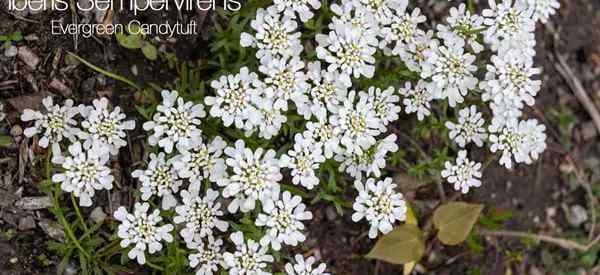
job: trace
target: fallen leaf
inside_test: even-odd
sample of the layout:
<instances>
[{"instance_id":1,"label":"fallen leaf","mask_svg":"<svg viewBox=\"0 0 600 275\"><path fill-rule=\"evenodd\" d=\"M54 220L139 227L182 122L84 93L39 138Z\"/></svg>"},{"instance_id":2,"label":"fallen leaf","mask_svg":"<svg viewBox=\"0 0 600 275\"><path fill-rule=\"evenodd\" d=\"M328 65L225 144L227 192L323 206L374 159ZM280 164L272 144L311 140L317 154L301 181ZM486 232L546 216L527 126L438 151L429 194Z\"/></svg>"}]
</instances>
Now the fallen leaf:
<instances>
[{"instance_id":1,"label":"fallen leaf","mask_svg":"<svg viewBox=\"0 0 600 275\"><path fill-rule=\"evenodd\" d=\"M418 261L424 253L425 247L421 230L416 225L410 224L404 224L397 227L391 232L381 237L370 252L365 256L368 258L376 259L388 262L394 264L401 264Z\"/></svg>"},{"instance_id":2,"label":"fallen leaf","mask_svg":"<svg viewBox=\"0 0 600 275\"><path fill-rule=\"evenodd\" d=\"M433 224L438 230L437 238L443 243L447 245L456 245L465 241L473 226L477 220L483 208L483 206L479 204L471 204L460 202L451 202L438 207L435 211L433 217Z\"/></svg>"}]
</instances>

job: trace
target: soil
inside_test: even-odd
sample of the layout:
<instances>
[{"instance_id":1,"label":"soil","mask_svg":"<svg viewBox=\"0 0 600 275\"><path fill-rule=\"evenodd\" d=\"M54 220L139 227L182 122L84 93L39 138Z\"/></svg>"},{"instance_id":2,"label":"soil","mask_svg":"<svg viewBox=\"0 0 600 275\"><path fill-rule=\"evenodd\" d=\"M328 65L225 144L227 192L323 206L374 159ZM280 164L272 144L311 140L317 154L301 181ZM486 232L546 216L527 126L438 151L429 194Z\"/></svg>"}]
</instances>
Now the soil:
<instances>
[{"instance_id":1,"label":"soil","mask_svg":"<svg viewBox=\"0 0 600 275\"><path fill-rule=\"evenodd\" d=\"M568 63L583 83L586 90L596 102L600 102L600 1L594 0L561 1L562 6L558 14L551 19L561 42L556 45L549 27L538 25L536 66L543 68L543 88L537 99L535 107L528 111L528 116L542 120L548 129L548 149L534 165L518 166L510 172L492 163L485 171L483 186L459 200L482 204L513 213L513 217L503 223L503 229L542 233L554 236L575 236L583 234L591 227L590 221L576 228L569 224L564 208L577 204L588 208L585 191L575 186L571 177L564 174L566 167L575 164L573 169L584 169L593 180L599 178L600 143L587 114L573 95L566 82L554 68L553 50L567 57ZM42 97L50 93L77 98L76 102L87 102L99 96L109 96L114 102L127 105L132 95L124 93L128 88L122 84L98 74L82 66L71 66L66 52L74 52L96 65L140 82L164 83L175 78L177 72L159 61L152 62L143 57L140 51L127 50L119 46L114 39L88 39L79 41L76 48L71 36L51 36L48 22L52 19L73 20L69 12L50 12L25 16L36 23L25 21L2 10L0 14L0 35L20 30L27 38L16 46L26 46L42 60L36 69L29 68L22 60L0 56L0 98L7 101L9 127L5 130L7 134L20 129L18 115L23 109L39 106ZM12 145L0 147L0 206L0 275L35 274L54 274L59 259L46 250L46 242L51 238L35 223L32 229L20 230L19 225L25 217L31 217L38 223L53 216L46 210L25 211L14 206L14 201L19 197L41 196L38 186L43 177L41 170L24 153L29 145L23 145L21 135L15 135ZM573 253L547 244L531 246L517 239L492 237L485 237L481 254L471 252L466 244L453 247L443 246L434 239L418 269L427 274L487 274L491 275L512 274L559 274L557 270L579 272L571 274L599 274L596 261L586 268L580 264ZM332 274L355 275L376 274L383 275L402 274L402 267L366 259L365 255L374 242L365 235L367 225L352 223L348 210L342 218L331 205L322 202L311 207L316 217L307 226L310 230L305 246L312 249L311 253L326 262ZM208 35L213 29L214 13L187 12L182 14L171 13L163 15L169 18L187 20L204 18L201 35L176 37L179 42L163 44L183 60L195 60L199 65L208 53ZM435 203L435 188L408 194L422 213L430 213L428 207ZM570 111L575 119L566 125L553 114L566 110ZM72 94L50 87L52 79L58 79L70 88ZM149 21L158 20L158 14L149 14L141 19ZM131 14L116 14L117 20L128 20ZM556 265L548 264L548 257L556 260ZM445 193L451 195L455 192L446 186ZM419 1L421 6L427 7L426 1ZM123 180L122 185L127 186L128 180ZM137 75L131 71L135 65Z\"/></svg>"}]
</instances>

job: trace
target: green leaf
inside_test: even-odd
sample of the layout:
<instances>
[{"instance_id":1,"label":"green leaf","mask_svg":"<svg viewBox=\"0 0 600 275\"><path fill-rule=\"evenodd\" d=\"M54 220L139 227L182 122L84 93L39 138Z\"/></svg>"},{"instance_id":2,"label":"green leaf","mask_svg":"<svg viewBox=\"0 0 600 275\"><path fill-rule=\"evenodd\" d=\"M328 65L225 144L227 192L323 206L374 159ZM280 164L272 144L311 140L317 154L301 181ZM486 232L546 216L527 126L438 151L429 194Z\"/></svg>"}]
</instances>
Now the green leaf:
<instances>
[{"instance_id":1,"label":"green leaf","mask_svg":"<svg viewBox=\"0 0 600 275\"><path fill-rule=\"evenodd\" d=\"M2 135L0 137L0 146L7 146L11 145L12 141L11 137L10 136Z\"/></svg>"},{"instance_id":2,"label":"green leaf","mask_svg":"<svg viewBox=\"0 0 600 275\"><path fill-rule=\"evenodd\" d=\"M460 202L450 202L439 207L434 211L433 222L436 228L439 230L437 236L441 242L447 245L457 245L465 241L468 235L479 216L483 208L483 206L479 204L471 204Z\"/></svg>"},{"instance_id":3,"label":"green leaf","mask_svg":"<svg viewBox=\"0 0 600 275\"><path fill-rule=\"evenodd\" d=\"M22 40L23 36L22 38L22 33L19 31L14 32L10 37L10 40L14 41L12 42L17 42Z\"/></svg>"},{"instance_id":4,"label":"green leaf","mask_svg":"<svg viewBox=\"0 0 600 275\"><path fill-rule=\"evenodd\" d=\"M122 33L117 33L116 36L117 41L121 46L126 48L129 49L138 49L142 47L142 42L143 42L140 35L126 35Z\"/></svg>"},{"instance_id":5,"label":"green leaf","mask_svg":"<svg viewBox=\"0 0 600 275\"><path fill-rule=\"evenodd\" d=\"M395 264L401 264L418 261L423 256L425 248L422 233L418 226L411 224L404 224L397 227L391 232L385 235L379 239L373 248L366 256L368 258L376 259Z\"/></svg>"},{"instance_id":6,"label":"green leaf","mask_svg":"<svg viewBox=\"0 0 600 275\"><path fill-rule=\"evenodd\" d=\"M8 40L8 37L5 35L0 35L0 42L3 42Z\"/></svg>"},{"instance_id":7,"label":"green leaf","mask_svg":"<svg viewBox=\"0 0 600 275\"><path fill-rule=\"evenodd\" d=\"M149 59L149 60L153 60L153 61L157 59L157 55L158 56L156 47L150 43L144 43L144 45L141 49L145 57Z\"/></svg>"}]
</instances>

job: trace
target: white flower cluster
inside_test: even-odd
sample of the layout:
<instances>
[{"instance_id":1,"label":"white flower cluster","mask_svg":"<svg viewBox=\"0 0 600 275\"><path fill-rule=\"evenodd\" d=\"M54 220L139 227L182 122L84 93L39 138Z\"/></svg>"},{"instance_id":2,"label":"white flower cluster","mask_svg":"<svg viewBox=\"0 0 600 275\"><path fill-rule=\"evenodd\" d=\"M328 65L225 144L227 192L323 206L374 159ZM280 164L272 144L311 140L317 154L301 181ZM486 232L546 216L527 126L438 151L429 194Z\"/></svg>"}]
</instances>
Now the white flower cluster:
<instances>
[{"instance_id":1,"label":"white flower cluster","mask_svg":"<svg viewBox=\"0 0 600 275\"><path fill-rule=\"evenodd\" d=\"M92 106L75 106L72 100L66 100L62 106L54 104L52 97L46 97L41 101L46 111L42 112L26 109L21 116L21 120L26 122L33 121L34 125L25 129L24 134L28 137L40 135L38 145L43 148L51 147L52 157L52 162L61 165L63 171L53 175L52 180L60 184L63 191L68 192L79 198L80 205L88 207L92 205L92 200L96 190L112 190L114 178L111 174L110 163L110 157L118 154L119 148L127 145L126 138L126 131L134 129L136 124L133 120L125 121L126 117L117 106L112 111L107 98L93 100ZM61 143L65 137L69 142L67 155L62 154ZM81 119L77 119L78 115Z\"/></svg>"}]
</instances>

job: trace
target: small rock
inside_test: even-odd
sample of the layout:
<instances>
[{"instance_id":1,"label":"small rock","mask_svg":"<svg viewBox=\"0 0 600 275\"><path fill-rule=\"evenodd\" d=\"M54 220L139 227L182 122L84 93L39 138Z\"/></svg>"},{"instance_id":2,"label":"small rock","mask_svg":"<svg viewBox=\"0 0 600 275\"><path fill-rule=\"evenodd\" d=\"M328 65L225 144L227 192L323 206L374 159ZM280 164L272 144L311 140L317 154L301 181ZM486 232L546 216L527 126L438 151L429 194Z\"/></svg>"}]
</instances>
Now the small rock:
<instances>
[{"instance_id":1,"label":"small rock","mask_svg":"<svg viewBox=\"0 0 600 275\"><path fill-rule=\"evenodd\" d=\"M582 224L588 220L588 216L587 212L585 208L579 205L574 205L569 209L569 213L566 213L566 216L569 223L574 227L578 227Z\"/></svg>"},{"instance_id":2,"label":"small rock","mask_svg":"<svg viewBox=\"0 0 600 275\"><path fill-rule=\"evenodd\" d=\"M584 141L588 141L596 137L598 134L597 130L593 122L586 122L582 124L581 129L581 136Z\"/></svg>"},{"instance_id":3,"label":"small rock","mask_svg":"<svg viewBox=\"0 0 600 275\"><path fill-rule=\"evenodd\" d=\"M544 275L544 274L540 269L535 266L531 266L530 271L529 269L529 274L532 275Z\"/></svg>"},{"instance_id":4,"label":"small rock","mask_svg":"<svg viewBox=\"0 0 600 275\"><path fill-rule=\"evenodd\" d=\"M16 257L12 257L14 258L10 258L9 261L11 264L16 264L18 262L18 258Z\"/></svg>"},{"instance_id":5,"label":"small rock","mask_svg":"<svg viewBox=\"0 0 600 275\"><path fill-rule=\"evenodd\" d=\"M35 41L39 40L39 37L35 34L30 34L24 37L25 41Z\"/></svg>"},{"instance_id":6,"label":"small rock","mask_svg":"<svg viewBox=\"0 0 600 275\"><path fill-rule=\"evenodd\" d=\"M5 49L4 54L7 57L11 58L17 55L18 54L18 50L16 46L12 45Z\"/></svg>"},{"instance_id":7,"label":"small rock","mask_svg":"<svg viewBox=\"0 0 600 275\"><path fill-rule=\"evenodd\" d=\"M11 129L10 132L11 136L16 137L20 137L23 132L22 127L18 125L14 125Z\"/></svg>"},{"instance_id":8,"label":"small rock","mask_svg":"<svg viewBox=\"0 0 600 275\"><path fill-rule=\"evenodd\" d=\"M33 229L36 227L35 223L35 219L31 216L27 216L20 219L19 218L18 226L18 230L21 231L25 231Z\"/></svg>"},{"instance_id":9,"label":"small rock","mask_svg":"<svg viewBox=\"0 0 600 275\"><path fill-rule=\"evenodd\" d=\"M18 54L19 59L32 69L35 69L39 63L40 62L40 58L35 54L26 46L22 46L18 48Z\"/></svg>"},{"instance_id":10,"label":"small rock","mask_svg":"<svg viewBox=\"0 0 600 275\"><path fill-rule=\"evenodd\" d=\"M333 209L335 208L330 206L326 208L325 211L326 216L329 221L333 221L337 218L337 214L335 209Z\"/></svg>"},{"instance_id":11,"label":"small rock","mask_svg":"<svg viewBox=\"0 0 600 275\"><path fill-rule=\"evenodd\" d=\"M24 210L36 210L50 208L53 204L52 199L49 197L45 196L43 197L26 197L22 198L16 202L16 206Z\"/></svg>"},{"instance_id":12,"label":"small rock","mask_svg":"<svg viewBox=\"0 0 600 275\"><path fill-rule=\"evenodd\" d=\"M72 95L72 90L67 86L60 80L56 78L55 78L50 82L49 87L50 87L56 90L62 94L63 96L68 97Z\"/></svg>"},{"instance_id":13,"label":"small rock","mask_svg":"<svg viewBox=\"0 0 600 275\"><path fill-rule=\"evenodd\" d=\"M90 215L90 219L96 223L96 224L100 224L105 220L107 216L103 211L101 207L97 207L95 208L94 208Z\"/></svg>"},{"instance_id":14,"label":"small rock","mask_svg":"<svg viewBox=\"0 0 600 275\"><path fill-rule=\"evenodd\" d=\"M38 224L47 235L53 239L61 241L65 239L65 234L63 228L57 222L49 220L43 220L39 222L38 223Z\"/></svg>"},{"instance_id":15,"label":"small rock","mask_svg":"<svg viewBox=\"0 0 600 275\"><path fill-rule=\"evenodd\" d=\"M134 65L131 67L131 71L134 76L137 76L138 74L138 69L136 65Z\"/></svg>"}]
</instances>

